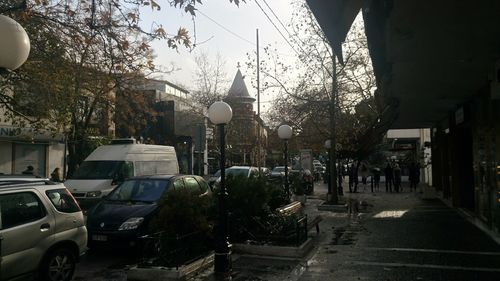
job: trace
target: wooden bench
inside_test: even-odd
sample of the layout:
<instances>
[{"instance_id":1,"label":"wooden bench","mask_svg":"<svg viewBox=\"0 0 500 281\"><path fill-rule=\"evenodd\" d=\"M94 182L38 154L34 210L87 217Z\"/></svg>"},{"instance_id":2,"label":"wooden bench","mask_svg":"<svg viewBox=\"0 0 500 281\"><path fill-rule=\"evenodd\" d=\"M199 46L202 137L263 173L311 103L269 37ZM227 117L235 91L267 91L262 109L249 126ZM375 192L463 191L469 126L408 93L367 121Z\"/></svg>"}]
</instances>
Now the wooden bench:
<instances>
[{"instance_id":1,"label":"wooden bench","mask_svg":"<svg viewBox=\"0 0 500 281\"><path fill-rule=\"evenodd\" d=\"M302 217L305 217L307 224L307 231L308 231L314 227L316 228L316 232L319 233L319 223L323 220L321 216L316 216L311 220L304 214L303 205L298 201L294 201L284 206L277 208L276 211L281 214L287 216L293 215L297 215L299 219L297 220L301 220Z\"/></svg>"}]
</instances>

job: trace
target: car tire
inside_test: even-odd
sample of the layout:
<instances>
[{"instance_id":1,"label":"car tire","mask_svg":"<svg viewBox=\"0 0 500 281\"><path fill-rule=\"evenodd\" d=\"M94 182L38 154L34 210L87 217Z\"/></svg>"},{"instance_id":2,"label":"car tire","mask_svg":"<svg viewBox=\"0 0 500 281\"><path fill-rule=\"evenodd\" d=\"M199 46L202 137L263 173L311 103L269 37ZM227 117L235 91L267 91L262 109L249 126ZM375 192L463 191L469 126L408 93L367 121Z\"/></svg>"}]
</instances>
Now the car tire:
<instances>
[{"instance_id":1,"label":"car tire","mask_svg":"<svg viewBox=\"0 0 500 281\"><path fill-rule=\"evenodd\" d=\"M75 270L76 264L76 260L74 254L70 249L64 248L58 248L53 250L46 256L41 265L40 270L40 280L47 281L70 281L72 278Z\"/></svg>"}]
</instances>

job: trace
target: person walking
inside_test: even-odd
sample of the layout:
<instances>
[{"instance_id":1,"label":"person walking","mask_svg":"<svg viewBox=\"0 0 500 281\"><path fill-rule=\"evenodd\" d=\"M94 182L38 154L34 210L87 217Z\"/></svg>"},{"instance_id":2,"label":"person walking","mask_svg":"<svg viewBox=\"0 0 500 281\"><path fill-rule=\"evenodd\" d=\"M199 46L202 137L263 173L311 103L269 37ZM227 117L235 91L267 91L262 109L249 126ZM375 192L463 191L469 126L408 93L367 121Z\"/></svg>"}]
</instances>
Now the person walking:
<instances>
[{"instance_id":1,"label":"person walking","mask_svg":"<svg viewBox=\"0 0 500 281\"><path fill-rule=\"evenodd\" d=\"M352 164L348 166L347 170L348 176L348 180L349 192L352 193L354 183L353 172L352 170L354 169Z\"/></svg>"},{"instance_id":2,"label":"person walking","mask_svg":"<svg viewBox=\"0 0 500 281\"><path fill-rule=\"evenodd\" d=\"M56 167L51 174L51 181L56 182L62 182L62 177L61 172L59 167Z\"/></svg>"},{"instance_id":3,"label":"person walking","mask_svg":"<svg viewBox=\"0 0 500 281\"><path fill-rule=\"evenodd\" d=\"M24 175L34 175L34 167L30 165L28 166L27 166L26 170L25 170L21 173Z\"/></svg>"},{"instance_id":4,"label":"person walking","mask_svg":"<svg viewBox=\"0 0 500 281\"><path fill-rule=\"evenodd\" d=\"M373 173L372 177L373 179L373 185L375 190L378 191L379 191L379 187L381 172L379 168L378 167L374 167L376 168L373 168Z\"/></svg>"},{"instance_id":5,"label":"person walking","mask_svg":"<svg viewBox=\"0 0 500 281\"><path fill-rule=\"evenodd\" d=\"M409 171L410 189L410 191L414 190L415 192L420 179L420 168L418 163L413 162L410 164Z\"/></svg>"},{"instance_id":6,"label":"person walking","mask_svg":"<svg viewBox=\"0 0 500 281\"><path fill-rule=\"evenodd\" d=\"M387 162L387 164L384 170L385 178L386 193L387 192L392 192L393 175L393 169L390 162Z\"/></svg>"},{"instance_id":7,"label":"person walking","mask_svg":"<svg viewBox=\"0 0 500 281\"><path fill-rule=\"evenodd\" d=\"M394 166L393 172L394 178L394 188L396 192L399 192L400 190L400 188L402 192L403 191L401 188L401 170L400 165L396 163Z\"/></svg>"}]
</instances>

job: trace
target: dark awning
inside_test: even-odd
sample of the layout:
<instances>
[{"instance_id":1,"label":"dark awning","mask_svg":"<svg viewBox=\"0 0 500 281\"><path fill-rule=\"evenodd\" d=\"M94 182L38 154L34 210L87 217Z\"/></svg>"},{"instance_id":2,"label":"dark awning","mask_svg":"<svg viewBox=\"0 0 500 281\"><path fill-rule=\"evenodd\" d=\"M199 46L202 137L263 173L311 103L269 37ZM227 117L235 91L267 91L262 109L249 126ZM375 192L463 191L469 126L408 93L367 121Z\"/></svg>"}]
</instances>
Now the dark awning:
<instances>
[{"instance_id":1,"label":"dark awning","mask_svg":"<svg viewBox=\"0 0 500 281\"><path fill-rule=\"evenodd\" d=\"M307 0L308 5L315 16L324 33L328 39L339 61L343 64L342 45L353 22L363 5L364 0Z\"/></svg>"}]
</instances>

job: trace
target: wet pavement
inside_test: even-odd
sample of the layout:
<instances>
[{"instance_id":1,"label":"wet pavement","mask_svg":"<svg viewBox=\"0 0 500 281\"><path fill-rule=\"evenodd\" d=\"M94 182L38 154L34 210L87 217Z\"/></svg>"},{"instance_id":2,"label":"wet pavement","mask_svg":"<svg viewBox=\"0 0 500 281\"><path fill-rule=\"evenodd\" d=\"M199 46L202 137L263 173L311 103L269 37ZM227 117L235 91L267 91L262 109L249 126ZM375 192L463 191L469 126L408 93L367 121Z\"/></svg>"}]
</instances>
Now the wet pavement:
<instances>
[{"instance_id":1,"label":"wet pavement","mask_svg":"<svg viewBox=\"0 0 500 281\"><path fill-rule=\"evenodd\" d=\"M344 212L318 211L317 207L326 196L326 184L316 184L314 196L307 197L306 210L309 216L321 215L324 219L320 224L320 233L310 232L316 246L304 259L262 257L233 255L233 269L232 280L247 281L301 280L305 281L320 280L372 280L383 281L412 280L500 281L500 245L462 217L455 209L450 208L438 199L423 200L421 193L404 192L400 193L370 192L369 188L359 188L360 193L345 193L343 201L362 202L359 208L361 212L351 213ZM125 265L133 261L124 257L113 257L113 253L89 255L77 269L75 280L126 280ZM214 280L213 271L209 269L189 279L191 281ZM106 257L111 258L111 263Z\"/></svg>"}]
</instances>

